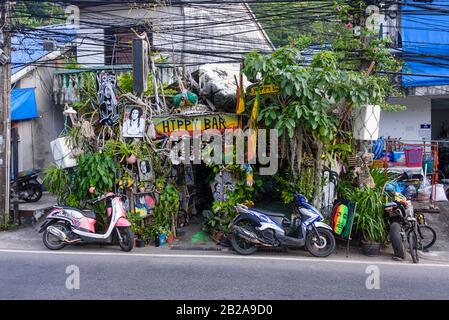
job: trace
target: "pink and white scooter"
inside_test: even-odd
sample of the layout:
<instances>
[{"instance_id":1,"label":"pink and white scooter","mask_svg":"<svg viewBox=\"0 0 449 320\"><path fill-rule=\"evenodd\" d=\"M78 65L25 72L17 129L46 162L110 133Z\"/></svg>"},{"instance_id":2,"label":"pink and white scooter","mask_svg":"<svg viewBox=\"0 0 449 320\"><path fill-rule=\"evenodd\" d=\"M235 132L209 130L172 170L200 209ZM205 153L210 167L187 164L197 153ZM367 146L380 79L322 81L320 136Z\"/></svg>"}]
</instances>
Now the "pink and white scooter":
<instances>
[{"instance_id":1,"label":"pink and white scooter","mask_svg":"<svg viewBox=\"0 0 449 320\"><path fill-rule=\"evenodd\" d=\"M123 251L128 252L132 250L134 245L134 235L130 227L130 223L126 218L126 213L121 196L111 192L100 196L93 200L88 201L89 205L104 200L106 201L106 208L108 219L108 224L106 232L102 234L95 233L96 214L91 210L82 210L73 207L59 206L55 206L48 216L40 228L39 233L43 232L43 241L45 246L51 250L59 250L69 244L82 243L112 243L114 233L118 236L119 244ZM89 193L95 193L95 188L89 188Z\"/></svg>"}]
</instances>

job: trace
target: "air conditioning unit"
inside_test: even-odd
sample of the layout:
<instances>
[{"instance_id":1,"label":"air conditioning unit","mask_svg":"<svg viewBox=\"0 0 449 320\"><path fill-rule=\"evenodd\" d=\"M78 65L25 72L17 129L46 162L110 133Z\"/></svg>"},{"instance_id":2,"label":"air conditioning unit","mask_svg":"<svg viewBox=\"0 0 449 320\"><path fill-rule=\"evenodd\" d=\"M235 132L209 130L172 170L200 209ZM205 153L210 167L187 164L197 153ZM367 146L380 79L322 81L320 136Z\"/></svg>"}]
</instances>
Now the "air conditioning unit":
<instances>
[{"instance_id":1,"label":"air conditioning unit","mask_svg":"<svg viewBox=\"0 0 449 320\"><path fill-rule=\"evenodd\" d=\"M68 168L76 166L77 164L76 158L73 153L73 148L69 144L66 137L61 137L50 142L51 148L55 162L60 168Z\"/></svg>"}]
</instances>

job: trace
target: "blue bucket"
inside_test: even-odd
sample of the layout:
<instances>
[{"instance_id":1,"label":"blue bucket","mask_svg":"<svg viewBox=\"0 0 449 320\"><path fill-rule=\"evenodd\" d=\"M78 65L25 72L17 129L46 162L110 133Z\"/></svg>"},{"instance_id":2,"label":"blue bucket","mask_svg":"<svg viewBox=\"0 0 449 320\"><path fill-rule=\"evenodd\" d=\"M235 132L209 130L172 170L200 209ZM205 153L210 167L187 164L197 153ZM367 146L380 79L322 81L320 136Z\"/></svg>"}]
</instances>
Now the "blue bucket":
<instances>
[{"instance_id":1,"label":"blue bucket","mask_svg":"<svg viewBox=\"0 0 449 320\"><path fill-rule=\"evenodd\" d=\"M160 234L159 237L159 245L161 246L166 244L166 238L167 238L166 234Z\"/></svg>"}]
</instances>

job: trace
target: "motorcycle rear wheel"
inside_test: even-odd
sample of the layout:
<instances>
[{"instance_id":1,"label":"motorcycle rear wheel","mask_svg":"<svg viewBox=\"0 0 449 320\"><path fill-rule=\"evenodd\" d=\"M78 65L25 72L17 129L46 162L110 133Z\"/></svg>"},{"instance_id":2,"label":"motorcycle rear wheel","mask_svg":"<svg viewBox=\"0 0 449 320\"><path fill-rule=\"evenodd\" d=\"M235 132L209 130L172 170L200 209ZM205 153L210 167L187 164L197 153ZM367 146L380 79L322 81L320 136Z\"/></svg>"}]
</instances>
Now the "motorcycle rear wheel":
<instances>
[{"instance_id":1,"label":"motorcycle rear wheel","mask_svg":"<svg viewBox=\"0 0 449 320\"><path fill-rule=\"evenodd\" d=\"M242 255L249 255L254 253L257 251L257 247L254 244L247 241L246 240L239 237L236 232L233 232L231 238L231 244L233 249L238 253ZM252 232L254 232L254 228L248 223L245 223L239 226L243 227Z\"/></svg>"},{"instance_id":2,"label":"motorcycle rear wheel","mask_svg":"<svg viewBox=\"0 0 449 320\"><path fill-rule=\"evenodd\" d=\"M330 255L335 250L336 244L335 238L333 234L330 230L320 227L315 229L319 233L316 234L315 230L310 231L307 233L306 238L305 246L309 253L316 257L326 257ZM321 243L317 240L320 239Z\"/></svg>"},{"instance_id":3,"label":"motorcycle rear wheel","mask_svg":"<svg viewBox=\"0 0 449 320\"><path fill-rule=\"evenodd\" d=\"M66 245L67 244L60 240L55 236L50 233L46 230L44 230L43 235L43 242L46 247L51 250L59 250L65 247ZM68 226L64 223L60 222L55 222L57 223L52 224L52 226L57 228L62 231L66 233L70 232L70 230Z\"/></svg>"}]
</instances>

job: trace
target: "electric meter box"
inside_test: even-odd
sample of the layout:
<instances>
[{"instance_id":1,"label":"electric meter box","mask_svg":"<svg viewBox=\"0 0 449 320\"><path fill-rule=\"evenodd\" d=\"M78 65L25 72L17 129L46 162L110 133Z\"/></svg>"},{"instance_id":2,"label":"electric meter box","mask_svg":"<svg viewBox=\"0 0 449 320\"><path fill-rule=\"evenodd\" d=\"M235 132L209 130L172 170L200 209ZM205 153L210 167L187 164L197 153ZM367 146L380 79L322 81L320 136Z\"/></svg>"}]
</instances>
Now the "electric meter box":
<instances>
[{"instance_id":1,"label":"electric meter box","mask_svg":"<svg viewBox=\"0 0 449 320\"><path fill-rule=\"evenodd\" d=\"M377 140L379 136L379 131L380 115L381 109L379 105L365 105L365 106L354 108L353 115L353 132L355 140Z\"/></svg>"}]
</instances>

